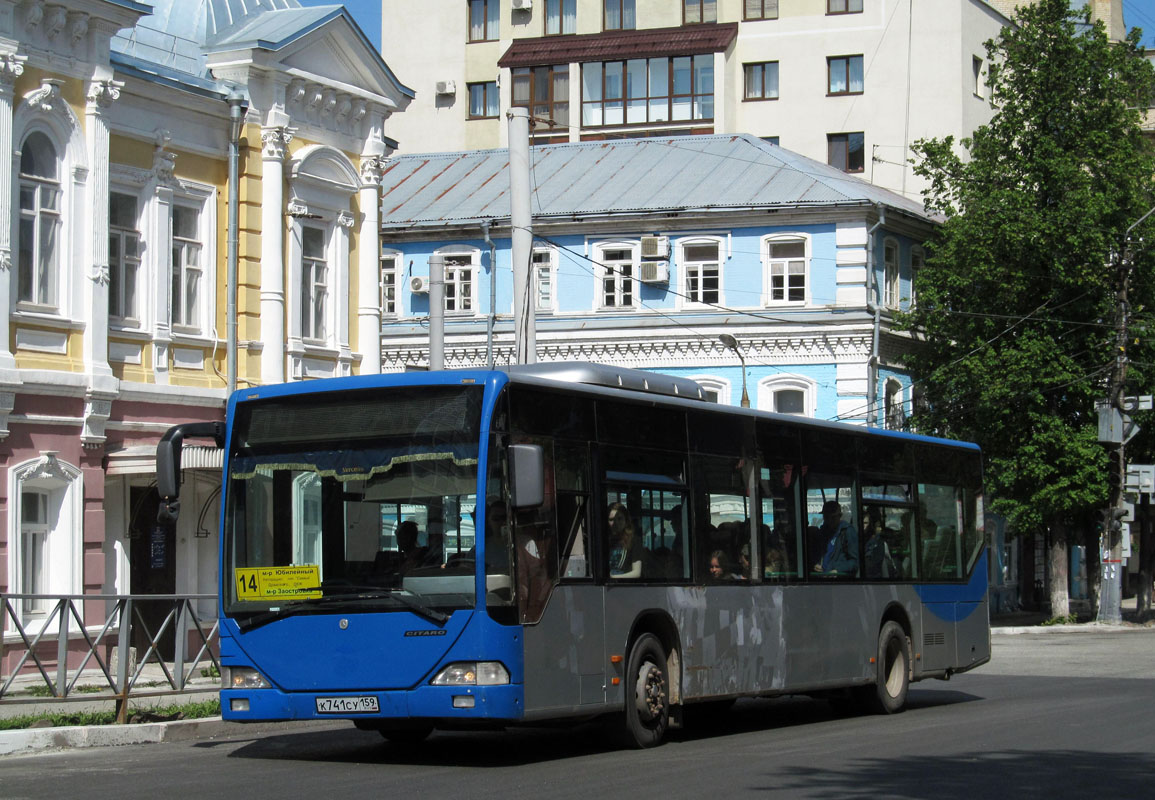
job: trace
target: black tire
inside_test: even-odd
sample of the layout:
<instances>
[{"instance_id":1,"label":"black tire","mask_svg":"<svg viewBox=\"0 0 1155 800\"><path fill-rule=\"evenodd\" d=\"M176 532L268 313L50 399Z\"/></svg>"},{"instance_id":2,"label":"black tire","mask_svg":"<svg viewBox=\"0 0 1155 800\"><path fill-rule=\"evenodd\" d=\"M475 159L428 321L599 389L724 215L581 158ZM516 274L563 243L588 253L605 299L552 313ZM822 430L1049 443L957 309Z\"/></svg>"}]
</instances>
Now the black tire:
<instances>
[{"instance_id":1,"label":"black tire","mask_svg":"<svg viewBox=\"0 0 1155 800\"><path fill-rule=\"evenodd\" d=\"M665 651L658 639L651 634L644 634L636 640L631 650L623 680L625 691L624 723L621 729L621 738L625 746L639 749L653 747L661 743L669 726L669 686Z\"/></svg>"},{"instance_id":2,"label":"black tire","mask_svg":"<svg viewBox=\"0 0 1155 800\"><path fill-rule=\"evenodd\" d=\"M876 669L876 681L872 692L865 692L863 697L871 710L877 713L890 714L898 713L905 710L913 662L910 641L902 627L897 622L889 621L882 626L879 636Z\"/></svg>"},{"instance_id":3,"label":"black tire","mask_svg":"<svg viewBox=\"0 0 1155 800\"><path fill-rule=\"evenodd\" d=\"M380 735L392 744L399 746L414 746L421 743L430 736L434 729L432 725L427 726L419 726L395 728L387 728L379 729Z\"/></svg>"}]
</instances>

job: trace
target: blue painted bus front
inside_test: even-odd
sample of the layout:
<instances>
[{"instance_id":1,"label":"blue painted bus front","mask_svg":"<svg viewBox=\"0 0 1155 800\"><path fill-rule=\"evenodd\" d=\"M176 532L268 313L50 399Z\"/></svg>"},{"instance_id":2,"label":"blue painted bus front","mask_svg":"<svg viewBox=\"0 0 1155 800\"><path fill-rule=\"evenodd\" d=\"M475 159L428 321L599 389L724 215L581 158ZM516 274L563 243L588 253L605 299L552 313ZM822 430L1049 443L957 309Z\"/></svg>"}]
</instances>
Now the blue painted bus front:
<instances>
[{"instance_id":1,"label":"blue painted bus front","mask_svg":"<svg viewBox=\"0 0 1155 800\"><path fill-rule=\"evenodd\" d=\"M476 608L455 610L441 627L408 610L301 614L284 618L243 632L236 620L222 614L220 621L221 666L225 672L239 668L255 669L269 684L268 688L242 689L223 688L220 694L223 719L245 722L330 718L392 720L426 719L443 723L518 721L525 715L522 626L499 624L485 610L484 537L477 536ZM509 378L502 373L462 373L398 375L327 380L327 389L478 384L485 384L481 443L487 440L496 398ZM509 671L510 683L502 685L436 686L429 683L440 670L456 662L499 661ZM233 394L228 403L229 442L237 403L309 393L316 390L306 382L241 390ZM317 698L377 698L378 712L325 714L318 711ZM477 497L485 497L488 451L480 447ZM224 547L219 555L221 574L226 574ZM225 529L226 503L221 503L221 531ZM230 470L226 450L225 475ZM225 600L222 580L221 609Z\"/></svg>"}]
</instances>

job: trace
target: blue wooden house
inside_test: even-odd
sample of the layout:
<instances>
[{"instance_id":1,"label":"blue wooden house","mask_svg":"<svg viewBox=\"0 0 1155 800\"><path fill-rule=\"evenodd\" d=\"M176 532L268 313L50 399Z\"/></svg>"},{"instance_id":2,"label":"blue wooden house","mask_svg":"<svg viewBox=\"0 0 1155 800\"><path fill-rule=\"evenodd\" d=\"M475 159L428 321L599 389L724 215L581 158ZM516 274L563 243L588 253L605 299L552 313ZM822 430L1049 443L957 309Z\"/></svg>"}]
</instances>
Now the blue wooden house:
<instances>
[{"instance_id":1,"label":"blue wooden house","mask_svg":"<svg viewBox=\"0 0 1155 800\"><path fill-rule=\"evenodd\" d=\"M894 313L912 303L912 276L924 259L922 245L936 224L922 204L748 135L711 135L547 145L530 148L530 169L533 240L529 295L535 310L537 361L583 360L658 371L694 379L724 403L739 404L744 385L752 406L774 411L900 428L912 401L912 386L900 363L912 340L893 325ZM382 371L422 368L428 363L430 255L445 257L445 365L449 368L510 364L514 352L508 150L403 155L390 160L382 178L381 250Z\"/></svg>"}]
</instances>

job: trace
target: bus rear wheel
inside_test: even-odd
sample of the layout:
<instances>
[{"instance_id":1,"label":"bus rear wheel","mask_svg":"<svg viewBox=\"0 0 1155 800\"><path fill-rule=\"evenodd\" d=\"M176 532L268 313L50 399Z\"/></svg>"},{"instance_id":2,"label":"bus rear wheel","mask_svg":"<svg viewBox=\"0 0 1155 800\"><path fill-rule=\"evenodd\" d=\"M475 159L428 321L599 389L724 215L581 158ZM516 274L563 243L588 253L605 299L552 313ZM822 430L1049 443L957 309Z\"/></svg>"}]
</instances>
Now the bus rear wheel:
<instances>
[{"instance_id":1,"label":"bus rear wheel","mask_svg":"<svg viewBox=\"0 0 1155 800\"><path fill-rule=\"evenodd\" d=\"M902 627L896 621L888 621L882 627L879 635L876 667L877 673L874 687L864 687L869 693L863 697L870 709L878 713L892 714L903 711L906 704L912 665L911 644Z\"/></svg>"},{"instance_id":2,"label":"bus rear wheel","mask_svg":"<svg viewBox=\"0 0 1155 800\"><path fill-rule=\"evenodd\" d=\"M666 655L660 641L651 634L644 634L636 640L631 650L624 679L626 691L622 740L627 747L646 748L661 744L669 725L669 699Z\"/></svg>"}]
</instances>

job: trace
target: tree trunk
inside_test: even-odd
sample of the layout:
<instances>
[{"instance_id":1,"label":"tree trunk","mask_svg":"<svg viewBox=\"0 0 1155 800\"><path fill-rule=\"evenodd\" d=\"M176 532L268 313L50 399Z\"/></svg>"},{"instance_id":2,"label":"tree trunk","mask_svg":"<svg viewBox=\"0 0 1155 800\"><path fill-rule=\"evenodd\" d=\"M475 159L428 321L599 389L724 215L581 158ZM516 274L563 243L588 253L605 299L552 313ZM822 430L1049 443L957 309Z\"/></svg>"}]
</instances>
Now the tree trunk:
<instances>
[{"instance_id":1,"label":"tree trunk","mask_svg":"<svg viewBox=\"0 0 1155 800\"><path fill-rule=\"evenodd\" d=\"M1067 529L1063 522L1056 521L1051 524L1048 566L1048 579L1050 602L1050 618L1069 616L1069 553Z\"/></svg>"}]
</instances>

